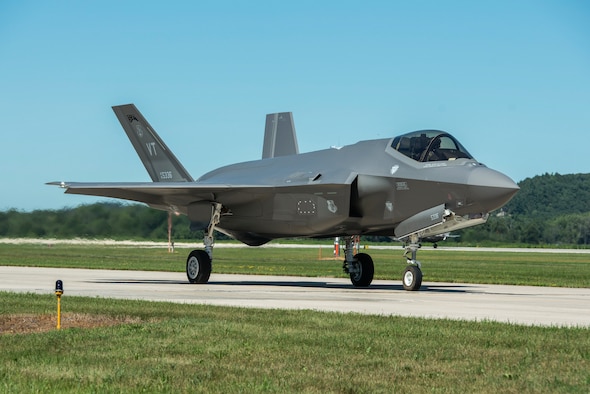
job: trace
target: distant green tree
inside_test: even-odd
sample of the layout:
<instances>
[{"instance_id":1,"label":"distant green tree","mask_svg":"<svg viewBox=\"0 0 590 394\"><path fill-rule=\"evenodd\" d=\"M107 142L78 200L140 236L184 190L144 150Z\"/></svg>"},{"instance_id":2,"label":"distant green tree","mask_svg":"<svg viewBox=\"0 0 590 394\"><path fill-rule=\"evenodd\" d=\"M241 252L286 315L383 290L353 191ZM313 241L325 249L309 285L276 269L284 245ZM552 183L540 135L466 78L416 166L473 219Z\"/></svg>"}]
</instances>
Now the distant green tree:
<instances>
[{"instance_id":1,"label":"distant green tree","mask_svg":"<svg viewBox=\"0 0 590 394\"><path fill-rule=\"evenodd\" d=\"M518 183L521 189L514 197L504 208L508 212L513 215L520 215L528 217L534 217L542 219L549 219L557 216L575 213L581 213L590 212L590 174L572 174L568 175L552 174L544 174L544 175L528 178Z\"/></svg>"}]
</instances>

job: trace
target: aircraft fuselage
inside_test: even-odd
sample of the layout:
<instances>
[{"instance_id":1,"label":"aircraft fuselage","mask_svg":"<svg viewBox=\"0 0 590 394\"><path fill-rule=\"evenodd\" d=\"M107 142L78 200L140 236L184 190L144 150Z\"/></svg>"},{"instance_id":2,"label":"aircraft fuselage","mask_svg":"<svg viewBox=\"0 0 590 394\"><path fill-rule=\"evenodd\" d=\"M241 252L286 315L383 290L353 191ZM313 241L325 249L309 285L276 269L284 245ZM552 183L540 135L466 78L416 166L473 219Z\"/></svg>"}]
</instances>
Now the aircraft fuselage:
<instances>
[{"instance_id":1,"label":"aircraft fuselage","mask_svg":"<svg viewBox=\"0 0 590 394\"><path fill-rule=\"evenodd\" d=\"M485 166L472 159L460 159L448 161L418 162L407 157L391 147L392 139L381 139L361 142L338 149L331 149L241 163L219 168L200 177L196 182L200 184L267 185L272 189L240 205L241 194L231 203L232 211L222 214L218 229L250 245L258 245L275 238L290 237L326 237L359 234L393 235L394 228L401 222L424 210L441 204L461 216L482 216L502 206L516 191L514 182L504 175ZM188 209L189 219L195 223L207 224L211 211L208 205L201 209Z\"/></svg>"}]
</instances>

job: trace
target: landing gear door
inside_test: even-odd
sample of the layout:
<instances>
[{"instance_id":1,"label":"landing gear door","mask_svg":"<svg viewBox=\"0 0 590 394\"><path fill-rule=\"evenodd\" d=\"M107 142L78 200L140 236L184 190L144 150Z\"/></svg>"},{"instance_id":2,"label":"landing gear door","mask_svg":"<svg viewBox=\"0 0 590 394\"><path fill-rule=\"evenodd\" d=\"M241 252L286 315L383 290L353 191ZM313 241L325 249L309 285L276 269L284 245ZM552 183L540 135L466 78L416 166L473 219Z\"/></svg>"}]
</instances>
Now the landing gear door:
<instances>
[{"instance_id":1,"label":"landing gear door","mask_svg":"<svg viewBox=\"0 0 590 394\"><path fill-rule=\"evenodd\" d=\"M397 239L402 239L410 235L444 223L447 212L445 208L445 204L441 204L437 206L418 213L403 221L396 227L394 232Z\"/></svg>"}]
</instances>

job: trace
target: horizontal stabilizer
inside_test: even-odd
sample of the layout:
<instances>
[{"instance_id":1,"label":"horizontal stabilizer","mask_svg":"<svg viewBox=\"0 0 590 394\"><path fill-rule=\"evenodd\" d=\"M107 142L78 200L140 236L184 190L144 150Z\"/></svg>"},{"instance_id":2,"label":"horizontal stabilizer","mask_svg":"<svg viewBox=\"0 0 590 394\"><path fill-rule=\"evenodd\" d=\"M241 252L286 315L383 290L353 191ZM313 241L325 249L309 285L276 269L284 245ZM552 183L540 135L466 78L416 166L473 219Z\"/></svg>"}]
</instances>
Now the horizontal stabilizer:
<instances>
[{"instance_id":1,"label":"horizontal stabilizer","mask_svg":"<svg viewBox=\"0 0 590 394\"><path fill-rule=\"evenodd\" d=\"M299 152L293 117L291 112L268 114L266 117L265 132L262 159L282 156L295 155Z\"/></svg>"},{"instance_id":2,"label":"horizontal stabilizer","mask_svg":"<svg viewBox=\"0 0 590 394\"><path fill-rule=\"evenodd\" d=\"M151 178L153 182L191 182L194 180L166 145L133 104L114 106L113 109L117 117L135 149Z\"/></svg>"}]
</instances>

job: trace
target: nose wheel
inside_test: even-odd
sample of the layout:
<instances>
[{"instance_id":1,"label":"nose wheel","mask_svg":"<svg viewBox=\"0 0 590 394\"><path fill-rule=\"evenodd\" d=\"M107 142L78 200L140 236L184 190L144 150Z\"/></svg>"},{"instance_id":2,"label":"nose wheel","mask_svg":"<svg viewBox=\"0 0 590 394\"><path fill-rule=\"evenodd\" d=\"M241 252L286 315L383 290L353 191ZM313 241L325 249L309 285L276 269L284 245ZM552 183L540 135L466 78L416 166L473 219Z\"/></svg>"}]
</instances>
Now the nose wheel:
<instances>
[{"instance_id":1,"label":"nose wheel","mask_svg":"<svg viewBox=\"0 0 590 394\"><path fill-rule=\"evenodd\" d=\"M422 279L422 271L418 266L414 265L408 265L404 271L402 279L403 288L408 291L417 291L421 287Z\"/></svg>"},{"instance_id":2,"label":"nose wheel","mask_svg":"<svg viewBox=\"0 0 590 394\"><path fill-rule=\"evenodd\" d=\"M410 241L406 248L405 256L408 264L403 273L402 280L403 288L408 291L416 291L420 289L422 281L421 263L417 259L417 251L421 246L419 243L419 238L416 234L410 235Z\"/></svg>"}]
</instances>

